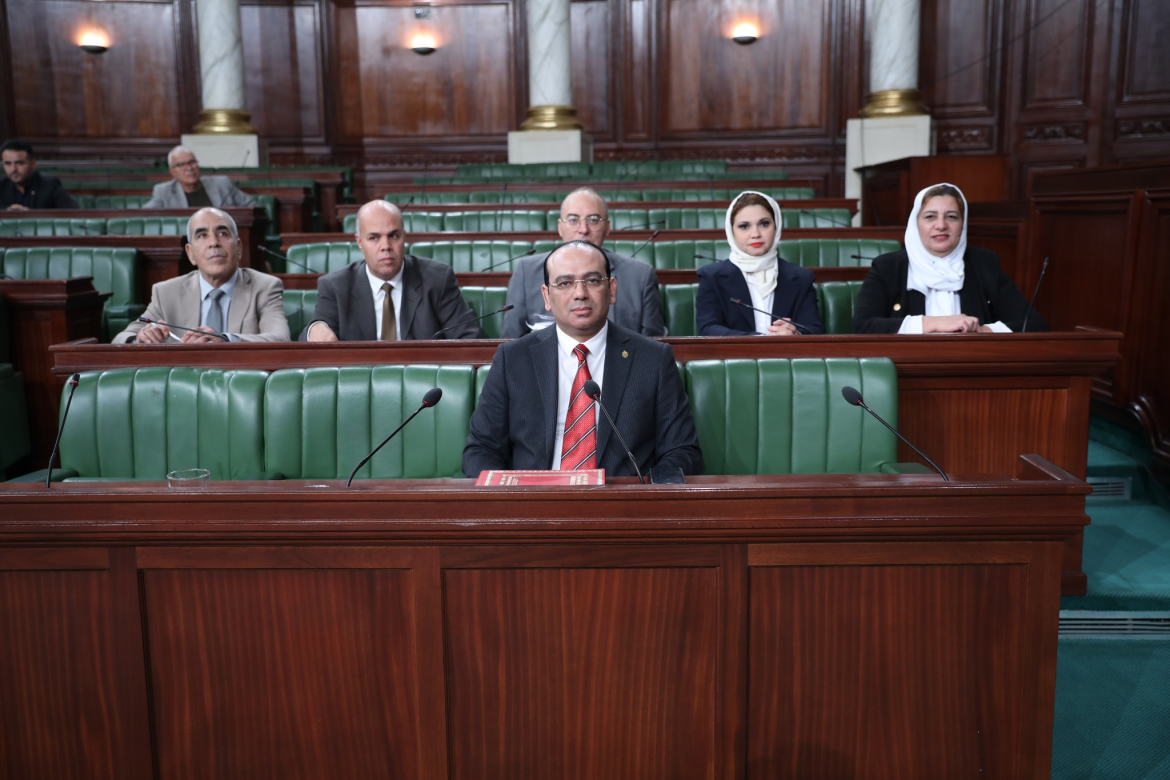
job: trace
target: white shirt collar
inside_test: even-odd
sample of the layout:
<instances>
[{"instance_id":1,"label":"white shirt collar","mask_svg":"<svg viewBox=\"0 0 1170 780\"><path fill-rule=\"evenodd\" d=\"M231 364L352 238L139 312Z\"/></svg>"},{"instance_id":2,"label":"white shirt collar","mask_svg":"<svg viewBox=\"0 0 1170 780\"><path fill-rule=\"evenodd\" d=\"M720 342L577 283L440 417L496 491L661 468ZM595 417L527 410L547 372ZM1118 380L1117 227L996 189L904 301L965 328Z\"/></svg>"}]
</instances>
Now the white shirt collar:
<instances>
[{"instance_id":1,"label":"white shirt collar","mask_svg":"<svg viewBox=\"0 0 1170 780\"><path fill-rule=\"evenodd\" d=\"M238 267L226 283L217 288L212 285L197 271L200 287L200 301L205 300L212 290L218 289L224 291L225 297L230 300L236 283L239 277L240 271Z\"/></svg>"},{"instance_id":2,"label":"white shirt collar","mask_svg":"<svg viewBox=\"0 0 1170 780\"><path fill-rule=\"evenodd\" d=\"M368 264L364 264L364 268L372 291L375 296L380 292L385 281L374 275L370 270ZM405 258L403 258L403 262L396 275L389 280L390 284L396 289L401 289L401 282L405 267Z\"/></svg>"},{"instance_id":3,"label":"white shirt collar","mask_svg":"<svg viewBox=\"0 0 1170 780\"><path fill-rule=\"evenodd\" d=\"M601 330L587 341L583 342L590 355L596 355L600 354L600 347L605 344L608 330L608 318ZM567 355L571 355L574 349L580 342L575 338L566 334L560 329L559 325L555 325L557 338L562 354Z\"/></svg>"}]
</instances>

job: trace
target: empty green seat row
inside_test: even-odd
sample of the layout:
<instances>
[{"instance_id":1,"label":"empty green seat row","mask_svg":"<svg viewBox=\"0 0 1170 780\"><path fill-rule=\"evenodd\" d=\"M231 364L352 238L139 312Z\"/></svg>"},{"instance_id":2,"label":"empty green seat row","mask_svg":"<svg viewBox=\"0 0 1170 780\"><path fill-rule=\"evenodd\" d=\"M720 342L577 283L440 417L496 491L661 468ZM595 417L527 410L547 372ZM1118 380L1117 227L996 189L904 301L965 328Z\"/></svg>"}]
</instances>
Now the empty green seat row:
<instances>
[{"instance_id":1,"label":"empty green seat row","mask_svg":"<svg viewBox=\"0 0 1170 780\"><path fill-rule=\"evenodd\" d=\"M404 226L407 232L525 232L556 231L560 210L505 210L430 212L413 210L403 212ZM723 229L727 210L720 208L703 208L673 207L644 209L610 209L609 217L612 230L649 229ZM852 217L848 209L823 208L819 209L783 209L781 215L782 227L795 228L851 227ZM346 215L343 225L344 232L356 232L357 213Z\"/></svg>"},{"instance_id":2,"label":"empty green seat row","mask_svg":"<svg viewBox=\"0 0 1170 780\"><path fill-rule=\"evenodd\" d=\"M59 479L164 480L168 470L209 468L213 479L343 479L374 446L416 409L423 394L433 386L443 390L440 410L424 413L358 471L358 479L460 477L462 454L482 378L490 368L465 365L393 365L284 369L271 372L170 367L122 369L83 373L61 441ZM897 375L889 359L831 359L695 361L681 367L709 474L842 473L921 469L896 465L896 440L890 432L839 397L842 384L856 386L879 414L897 425ZM21 478L30 481L45 478L39 471ZM618 405L610 413L629 414Z\"/></svg>"},{"instance_id":3,"label":"empty green seat row","mask_svg":"<svg viewBox=\"0 0 1170 780\"><path fill-rule=\"evenodd\" d=\"M411 202L412 207L435 204L498 203L502 204L525 203L543 204L548 203L560 203L572 190L536 192L521 190L453 192L420 191L387 193L382 198L399 206ZM729 200L739 194L741 189L706 189L635 190L598 190L599 195L610 202L631 201L666 201ZM783 188L766 187L758 190L780 201L810 199L815 197L814 189L797 187Z\"/></svg>"},{"instance_id":4,"label":"empty green seat row","mask_svg":"<svg viewBox=\"0 0 1170 780\"><path fill-rule=\"evenodd\" d=\"M437 260L452 266L457 273L493 271L508 272L531 250L538 254L550 251L561 242L557 238L535 241L442 241L408 242L405 249L408 253ZM778 249L780 256L789 262L806 267L868 267L875 256L900 250L901 243L893 240L824 238L820 239L781 239ZM634 241L619 239L606 242L605 249L644 261L660 270L697 268L729 257L729 246L725 240ZM287 271L293 273L327 273L342 268L363 257L357 244L349 241L292 245L286 253L291 262Z\"/></svg>"},{"instance_id":5,"label":"empty green seat row","mask_svg":"<svg viewBox=\"0 0 1170 780\"><path fill-rule=\"evenodd\" d=\"M458 166L456 176L500 177L515 176L570 177L591 176L621 176L634 173L645 174L674 173L689 174L726 173L728 165L725 160L710 159L704 160L648 160L588 162L519 164L502 163L466 164Z\"/></svg>"},{"instance_id":6,"label":"empty green seat row","mask_svg":"<svg viewBox=\"0 0 1170 780\"><path fill-rule=\"evenodd\" d=\"M493 184L513 182L522 186L529 182L560 182L587 185L597 181L629 182L644 181L721 181L725 180L763 182L789 179L789 174L784 171L736 171L706 172L672 171L648 172L630 167L628 171L605 174L573 175L538 175L527 173L503 172L499 175L480 176L476 175L458 175L450 177L438 177L427 175L414 177L413 182L420 184Z\"/></svg>"}]
</instances>

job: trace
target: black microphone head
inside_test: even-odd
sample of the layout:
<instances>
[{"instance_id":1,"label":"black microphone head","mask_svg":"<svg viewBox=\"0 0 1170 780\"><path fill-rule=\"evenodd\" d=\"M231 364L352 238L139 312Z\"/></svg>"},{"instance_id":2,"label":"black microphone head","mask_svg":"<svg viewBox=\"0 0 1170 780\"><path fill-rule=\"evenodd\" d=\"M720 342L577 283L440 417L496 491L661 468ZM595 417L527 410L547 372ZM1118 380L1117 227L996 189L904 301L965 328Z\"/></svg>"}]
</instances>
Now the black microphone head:
<instances>
[{"instance_id":1,"label":"black microphone head","mask_svg":"<svg viewBox=\"0 0 1170 780\"><path fill-rule=\"evenodd\" d=\"M734 303L739 306L743 306L745 305L742 301L741 299L735 298L730 298L730 300Z\"/></svg>"},{"instance_id":2,"label":"black microphone head","mask_svg":"<svg viewBox=\"0 0 1170 780\"><path fill-rule=\"evenodd\" d=\"M74 387L78 386L80 378L80 373L74 373L70 378L68 384Z\"/></svg>"},{"instance_id":3,"label":"black microphone head","mask_svg":"<svg viewBox=\"0 0 1170 780\"><path fill-rule=\"evenodd\" d=\"M597 383L594 380L590 379L585 381L583 387L583 391L589 398L598 399L601 394L601 390Z\"/></svg>"},{"instance_id":4,"label":"black microphone head","mask_svg":"<svg viewBox=\"0 0 1170 780\"><path fill-rule=\"evenodd\" d=\"M443 392L441 388L435 387L428 391L424 396L422 400L422 406L427 407L434 407L441 399Z\"/></svg>"},{"instance_id":5,"label":"black microphone head","mask_svg":"<svg viewBox=\"0 0 1170 780\"><path fill-rule=\"evenodd\" d=\"M508 304L500 310L500 313L506 312L511 310L515 308L515 304Z\"/></svg>"},{"instance_id":6,"label":"black microphone head","mask_svg":"<svg viewBox=\"0 0 1170 780\"><path fill-rule=\"evenodd\" d=\"M847 402L855 406L861 406L863 402L861 394L854 388L850 386L844 386L842 389L842 395Z\"/></svg>"}]
</instances>

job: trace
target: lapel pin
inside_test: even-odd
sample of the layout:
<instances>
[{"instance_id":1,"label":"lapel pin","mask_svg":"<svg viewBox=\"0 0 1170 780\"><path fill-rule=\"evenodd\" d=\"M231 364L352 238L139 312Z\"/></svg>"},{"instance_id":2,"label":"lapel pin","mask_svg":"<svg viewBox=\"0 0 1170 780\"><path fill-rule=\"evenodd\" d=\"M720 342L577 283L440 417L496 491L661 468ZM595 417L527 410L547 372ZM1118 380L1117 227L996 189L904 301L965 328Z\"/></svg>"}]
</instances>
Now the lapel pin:
<instances>
[{"instance_id":1,"label":"lapel pin","mask_svg":"<svg viewBox=\"0 0 1170 780\"><path fill-rule=\"evenodd\" d=\"M900 303L895 303L893 307L894 312L900 311L901 307Z\"/></svg>"},{"instance_id":2,"label":"lapel pin","mask_svg":"<svg viewBox=\"0 0 1170 780\"><path fill-rule=\"evenodd\" d=\"M628 358L628 352L624 350L623 349L622 356L624 358Z\"/></svg>"}]
</instances>

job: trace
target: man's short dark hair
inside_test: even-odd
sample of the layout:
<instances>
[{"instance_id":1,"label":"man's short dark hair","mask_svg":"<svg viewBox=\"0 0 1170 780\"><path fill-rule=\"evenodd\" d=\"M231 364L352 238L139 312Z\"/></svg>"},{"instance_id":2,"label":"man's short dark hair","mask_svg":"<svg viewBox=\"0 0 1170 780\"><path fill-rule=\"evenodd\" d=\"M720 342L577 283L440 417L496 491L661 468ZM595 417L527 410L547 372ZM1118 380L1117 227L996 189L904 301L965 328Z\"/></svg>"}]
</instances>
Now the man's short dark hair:
<instances>
[{"instance_id":1,"label":"man's short dark hair","mask_svg":"<svg viewBox=\"0 0 1170 780\"><path fill-rule=\"evenodd\" d=\"M6 142L0 146L0 154L7 151L23 152L27 153L29 159L35 159L35 155L32 146L26 142L17 139L13 139Z\"/></svg>"},{"instance_id":2,"label":"man's short dark hair","mask_svg":"<svg viewBox=\"0 0 1170 780\"><path fill-rule=\"evenodd\" d=\"M545 258L543 265L543 271L544 285L548 287L550 280L547 263L552 256L565 247L574 246L592 249L600 252L605 260L605 273L606 277L612 277L611 263L608 253L600 247L588 241L578 239L574 239L563 243L553 248Z\"/></svg>"}]
</instances>

